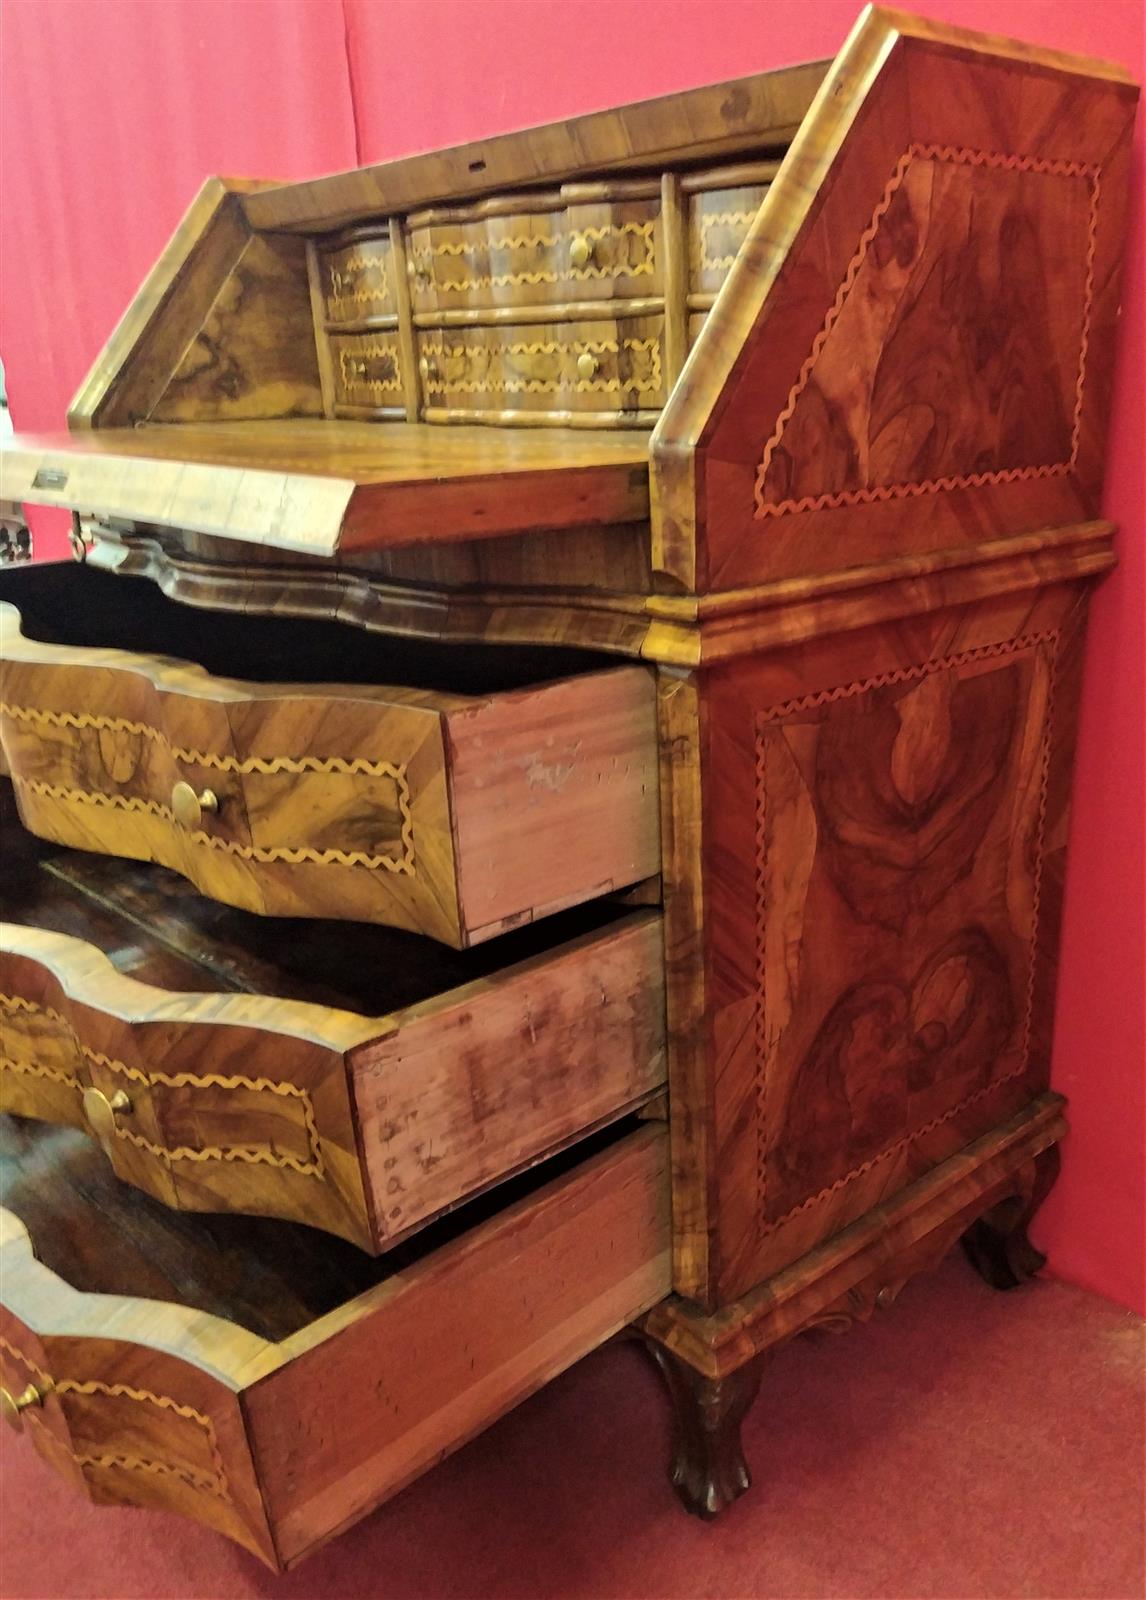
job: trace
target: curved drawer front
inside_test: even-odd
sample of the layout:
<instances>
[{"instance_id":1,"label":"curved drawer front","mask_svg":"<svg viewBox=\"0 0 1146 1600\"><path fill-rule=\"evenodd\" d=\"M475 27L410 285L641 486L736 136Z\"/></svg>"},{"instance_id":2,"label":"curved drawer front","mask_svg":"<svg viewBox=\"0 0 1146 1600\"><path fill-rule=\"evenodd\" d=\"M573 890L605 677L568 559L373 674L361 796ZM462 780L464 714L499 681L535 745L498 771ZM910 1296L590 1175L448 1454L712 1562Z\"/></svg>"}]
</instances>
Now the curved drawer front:
<instances>
[{"instance_id":1,"label":"curved drawer front","mask_svg":"<svg viewBox=\"0 0 1146 1600\"><path fill-rule=\"evenodd\" d=\"M659 182L600 184L600 196L582 199L569 191L531 196L527 208L519 197L415 214L408 219L407 259L414 313L661 296L663 292Z\"/></svg>"},{"instance_id":2,"label":"curved drawer front","mask_svg":"<svg viewBox=\"0 0 1146 1600\"><path fill-rule=\"evenodd\" d=\"M236 1388L219 1363L260 1355L264 1345L240 1327L225 1326L176 1306L137 1301L129 1339L102 1337L110 1323L124 1320L119 1297L73 1293L33 1258L25 1228L12 1214L0 1211L0 1381L13 1402L21 1403L10 1447L31 1447L79 1493L98 1504L129 1504L176 1513L197 1520L234 1539L273 1564L274 1548L261 1504ZM166 1353L175 1340L197 1359L180 1360Z\"/></svg>"},{"instance_id":3,"label":"curved drawer front","mask_svg":"<svg viewBox=\"0 0 1146 1600\"><path fill-rule=\"evenodd\" d=\"M250 993L177 993L125 976L92 944L65 934L0 922L0 1109L87 1132L99 1142L116 1175L176 1210L256 1214L307 1223L373 1252L385 1251L457 1203L647 1101L665 1082L663 955L659 916L639 912L504 970L381 1017ZM230 959L224 939L199 949L205 983ZM385 949L363 952L364 963L384 969ZM110 948L123 937L121 923L103 935ZM386 975L378 970L378 998L385 999Z\"/></svg>"},{"instance_id":4,"label":"curved drawer front","mask_svg":"<svg viewBox=\"0 0 1146 1600\"><path fill-rule=\"evenodd\" d=\"M62 844L170 866L215 900L261 913L373 921L423 932L457 947L659 871L653 681L645 668L624 667L526 690L475 698L402 689L237 683L161 657L44 643L21 637L15 608L4 606L3 676L0 682L0 739L24 823L34 833Z\"/></svg>"},{"instance_id":5,"label":"curved drawer front","mask_svg":"<svg viewBox=\"0 0 1146 1600\"><path fill-rule=\"evenodd\" d=\"M420 365L427 420L433 420L440 409L457 415L507 411L599 414L610 418L627 417L643 425L665 399L663 316L614 321L610 319L511 327L434 329L419 335Z\"/></svg>"},{"instance_id":6,"label":"curved drawer front","mask_svg":"<svg viewBox=\"0 0 1146 1600\"><path fill-rule=\"evenodd\" d=\"M33 1165L52 1164L53 1189L42 1205L13 1181L0 1214L0 1370L23 1437L5 1439L5 1448L35 1447L59 1473L97 1502L152 1506L193 1518L241 1542L274 1568L289 1566L366 1513L665 1296L670 1283L667 1137L652 1126L630 1135L484 1221L457 1224L397 1271L323 1260L323 1241L300 1228L278 1253L261 1238L232 1236L225 1250L184 1230L176 1242L180 1288L164 1276L166 1214L126 1188L104 1194L98 1219L81 1191L94 1180L69 1151L32 1152Z\"/></svg>"},{"instance_id":7,"label":"curved drawer front","mask_svg":"<svg viewBox=\"0 0 1146 1600\"><path fill-rule=\"evenodd\" d=\"M397 316L397 300L395 292L393 255L388 229L363 230L337 244L321 248L317 253L322 315L329 324L350 324Z\"/></svg>"},{"instance_id":8,"label":"curved drawer front","mask_svg":"<svg viewBox=\"0 0 1146 1600\"><path fill-rule=\"evenodd\" d=\"M329 337L335 401L340 406L363 407L405 416L405 376L403 372L400 342L396 331L381 329L351 334L332 332Z\"/></svg>"},{"instance_id":9,"label":"curved drawer front","mask_svg":"<svg viewBox=\"0 0 1146 1600\"><path fill-rule=\"evenodd\" d=\"M118 1176L172 1207L189 1210L232 1210L300 1220L370 1247L371 1237L347 1084L346 1051L376 1031L364 1018L246 995L170 994L119 974L100 950L69 936L0 923L0 1109L85 1130L98 1140Z\"/></svg>"}]
</instances>

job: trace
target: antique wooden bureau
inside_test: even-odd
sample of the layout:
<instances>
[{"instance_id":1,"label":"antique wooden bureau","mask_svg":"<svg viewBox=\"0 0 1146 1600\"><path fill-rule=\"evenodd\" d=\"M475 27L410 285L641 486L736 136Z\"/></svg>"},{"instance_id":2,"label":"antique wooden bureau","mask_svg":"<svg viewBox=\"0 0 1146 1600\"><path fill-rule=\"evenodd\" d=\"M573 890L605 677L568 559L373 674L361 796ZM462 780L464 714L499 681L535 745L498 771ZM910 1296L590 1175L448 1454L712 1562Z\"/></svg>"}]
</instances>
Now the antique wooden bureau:
<instances>
[{"instance_id":1,"label":"antique wooden bureau","mask_svg":"<svg viewBox=\"0 0 1146 1600\"><path fill-rule=\"evenodd\" d=\"M630 1327L657 1355L677 1405L676 1486L688 1507L711 1516L748 1485L738 1434L768 1349L799 1331L867 1315L960 1238L989 1282L1010 1287L1040 1264L1024 1229L1051 1180L1064 1103L1048 1087L1051 1017L1080 654L1089 585L1112 564L1112 525L1098 519L1135 88L1117 69L869 9L837 58L301 185L207 183L77 396L67 436L17 439L3 455L3 501L69 507L77 562L10 570L3 586L3 1174L3 1407L15 1430L92 1500L161 1506L212 1525L277 1567L296 1562L593 1347Z\"/></svg>"}]
</instances>

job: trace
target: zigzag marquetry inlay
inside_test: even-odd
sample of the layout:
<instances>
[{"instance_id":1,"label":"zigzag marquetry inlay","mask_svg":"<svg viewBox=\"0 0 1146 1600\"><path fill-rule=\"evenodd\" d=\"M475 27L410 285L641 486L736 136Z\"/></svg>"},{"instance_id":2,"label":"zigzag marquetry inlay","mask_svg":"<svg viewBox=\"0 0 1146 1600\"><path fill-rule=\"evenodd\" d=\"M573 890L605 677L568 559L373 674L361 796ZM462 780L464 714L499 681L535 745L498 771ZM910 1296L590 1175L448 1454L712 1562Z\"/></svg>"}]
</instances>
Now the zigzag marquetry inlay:
<instances>
[{"instance_id":1,"label":"zigzag marquetry inlay","mask_svg":"<svg viewBox=\"0 0 1146 1600\"><path fill-rule=\"evenodd\" d=\"M582 394L632 392L659 390L661 382L660 342L656 339L582 340L572 343L546 341L499 344L491 347L430 342L423 347L430 360L459 360L484 368L477 377L440 376L430 387L454 394L552 394L567 390ZM588 380L574 375L576 358L581 354L618 356L623 352L647 362L647 372L624 378L617 376L596 376ZM557 357L563 367L573 366L573 371L559 371L556 376L541 378L512 377L493 365L494 357Z\"/></svg>"},{"instance_id":2,"label":"zigzag marquetry inlay","mask_svg":"<svg viewBox=\"0 0 1146 1600\"><path fill-rule=\"evenodd\" d=\"M168 1396L121 1383L53 1377L0 1333L0 1347L28 1371L44 1394L94 1396L129 1400L171 1412L191 1422L203 1431L215 1471L209 1474L161 1460L128 1453L89 1454L74 1451L44 1426L40 1434L82 1467L119 1468L176 1477L195 1489L209 1493L229 1503L231 1499L230 1489L213 1422L209 1416ZM40 1421L31 1410L28 1414L35 1423Z\"/></svg>"},{"instance_id":3,"label":"zigzag marquetry inlay","mask_svg":"<svg viewBox=\"0 0 1146 1600\"><path fill-rule=\"evenodd\" d=\"M749 228L758 213L758 207L751 210L726 211L713 213L700 212L699 219L700 260L698 270L728 270L733 264ZM719 228L733 229L737 236L733 251L715 255L711 254L710 233Z\"/></svg>"},{"instance_id":4,"label":"zigzag marquetry inlay","mask_svg":"<svg viewBox=\"0 0 1146 1600\"><path fill-rule=\"evenodd\" d=\"M260 846L243 844L200 830L182 830L169 806L153 800L81 790L40 780L31 780L12 774L12 783L18 789L25 789L39 797L153 815L179 830L187 839L241 859L261 863L332 865L378 869L411 876L415 874L412 823L408 808L408 791L399 790L400 805L405 797L402 834L405 852L402 858L329 848L320 850L307 846Z\"/></svg>"},{"instance_id":5,"label":"zigzag marquetry inlay","mask_svg":"<svg viewBox=\"0 0 1146 1600\"><path fill-rule=\"evenodd\" d=\"M347 392L355 388L366 389L381 402L388 398L400 400L404 393L397 336L376 335L355 340L353 346L343 345L339 350L339 368L342 387ZM371 369L370 362L381 360L388 362L391 369L386 373Z\"/></svg>"},{"instance_id":6,"label":"zigzag marquetry inlay","mask_svg":"<svg viewBox=\"0 0 1146 1600\"><path fill-rule=\"evenodd\" d=\"M347 309L359 316L365 311L377 313L381 308L393 305L386 253L370 257L363 254L359 246L338 257L328 257L329 291L326 296L327 315L333 320L353 320L345 315Z\"/></svg>"},{"instance_id":7,"label":"zigzag marquetry inlay","mask_svg":"<svg viewBox=\"0 0 1146 1600\"><path fill-rule=\"evenodd\" d=\"M402 824L402 856L303 846L266 846L242 844L202 830L187 835L199 843L242 859L263 863L338 865L379 869L398 874L415 875L415 860L411 798L406 765L363 758L302 756L238 757L177 745L163 729L130 719L85 712L58 711L0 702L0 713L14 721L35 727L125 734L161 744L175 761L241 777L306 774L379 777L394 781ZM154 815L176 827L172 809L160 801L76 788L13 775L13 783L41 797Z\"/></svg>"},{"instance_id":8,"label":"zigzag marquetry inlay","mask_svg":"<svg viewBox=\"0 0 1146 1600\"><path fill-rule=\"evenodd\" d=\"M304 774L308 773L389 777L397 782L405 780L406 768L386 761L355 758L302 756L247 757L241 758L177 745L164 730L151 725L123 718L91 713L61 712L0 702L0 713L16 720L40 726L130 734L162 743L174 759L218 771L242 775Z\"/></svg>"},{"instance_id":9,"label":"zigzag marquetry inlay","mask_svg":"<svg viewBox=\"0 0 1146 1600\"><path fill-rule=\"evenodd\" d=\"M17 995L0 994L0 1009L23 1012L46 1020L70 1036L78 1053L88 1062L147 1087L237 1090L271 1094L299 1101L311 1158L305 1161L267 1146L164 1146L117 1122L115 1136L164 1162L185 1161L195 1162L216 1161L269 1165L322 1179L326 1174L313 1102L309 1092L294 1083L237 1075L177 1073L140 1069L83 1044L65 1014ZM2 1056L0 1066L23 1075L53 1078L81 1092L85 1086L79 1079L52 1069Z\"/></svg>"},{"instance_id":10,"label":"zigzag marquetry inlay","mask_svg":"<svg viewBox=\"0 0 1146 1600\"><path fill-rule=\"evenodd\" d=\"M961 148L944 145L914 143L900 157L847 268L832 305L780 413L757 468L755 483L755 517L766 518L792 513L860 505L944 492L1068 475L1077 464L1094 292L1094 270L1101 168L1083 163ZM1080 331L1069 458L1061 461L865 487L774 501L768 498L767 477L776 453L832 331L840 317L895 194L903 184L911 167L917 160L1084 179L1090 188L1083 315Z\"/></svg>"},{"instance_id":11,"label":"zigzag marquetry inlay","mask_svg":"<svg viewBox=\"0 0 1146 1600\"><path fill-rule=\"evenodd\" d=\"M569 261L559 273L556 267L541 266L500 273L478 272L470 276L452 277L435 273L436 260L462 260L477 252L530 251L555 251L574 237L572 233L544 234L494 237L478 242L443 241L412 247L409 256L410 272L429 275L436 290L462 292L493 288L552 285L571 279L575 281L607 280L652 274L655 224L651 221L591 226L576 230L577 235L598 244L608 240L637 241L644 253L634 262L624 259L599 263L592 260L579 267Z\"/></svg>"},{"instance_id":12,"label":"zigzag marquetry inlay","mask_svg":"<svg viewBox=\"0 0 1146 1600\"><path fill-rule=\"evenodd\" d=\"M1033 1013L1049 766L1053 734L1055 663L1060 633L1055 629L1036 632L1008 641L978 647L787 700L757 713L756 848L756 960L757 982L755 1015L757 1070L755 1081L756 1115L758 1237L766 1237L795 1217L820 1204L858 1178L895 1156L900 1150L956 1118L1008 1082L1021 1077L1028 1069ZM966 665L1024 654L1048 646L1050 654L1049 688L1040 742L1038 808L1032 855L1033 890L1027 968L1026 1003L1018 1065L922 1125L912 1129L772 1221L764 1222L767 1182L768 1081L765 1066L768 1056L765 1009L767 904L767 798L761 730L801 712L862 696L878 689L923 679L934 673L956 669Z\"/></svg>"}]
</instances>

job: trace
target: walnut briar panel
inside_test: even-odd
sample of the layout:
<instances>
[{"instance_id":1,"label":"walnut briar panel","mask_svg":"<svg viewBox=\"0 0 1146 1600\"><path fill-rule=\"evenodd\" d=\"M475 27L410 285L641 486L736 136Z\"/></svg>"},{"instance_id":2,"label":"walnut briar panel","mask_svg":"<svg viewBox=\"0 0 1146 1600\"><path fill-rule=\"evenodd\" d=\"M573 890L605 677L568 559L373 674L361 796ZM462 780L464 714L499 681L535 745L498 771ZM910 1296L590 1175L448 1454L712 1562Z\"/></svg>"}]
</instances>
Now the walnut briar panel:
<instances>
[{"instance_id":1,"label":"walnut briar panel","mask_svg":"<svg viewBox=\"0 0 1146 1600\"><path fill-rule=\"evenodd\" d=\"M0 1368L6 1384L32 1382L46 1399L27 1414L24 1432L42 1459L73 1488L97 1505L129 1504L171 1512L207 1524L274 1564L274 1548L260 1499L241 1414L239 1394L215 1375L188 1362L172 1373L169 1358L140 1344L96 1336L99 1320L92 1315L83 1336L35 1336L4 1307L0 1307ZM16 1226L8 1224L0 1254L6 1298L25 1298L26 1282L44 1271L29 1256ZM260 1343L238 1328L234 1355Z\"/></svg>"},{"instance_id":2,"label":"walnut briar panel","mask_svg":"<svg viewBox=\"0 0 1146 1600\"><path fill-rule=\"evenodd\" d=\"M1018 1109L1046 1086L1082 601L1075 590L1061 587L911 620L895 631L864 630L715 669L702 686L703 843L699 846L705 910L703 989L687 1013L711 1054L710 1076L694 1075L686 1091L701 1107L678 1163L678 1289L714 1303L741 1294ZM666 895L666 945L671 951L681 939L674 896ZM692 1159L717 1175L709 1190L687 1174ZM743 862L754 862L753 894L743 894ZM690 1025L669 1008L675 1038Z\"/></svg>"},{"instance_id":3,"label":"walnut briar panel","mask_svg":"<svg viewBox=\"0 0 1146 1600\"><path fill-rule=\"evenodd\" d=\"M1050 632L941 659L918 667L757 712L757 886L758 1206L767 1230L854 1176L887 1161L900 1144L984 1100L994 1085L1028 1068L1032 966L1037 935L1050 704L1056 634ZM791 946L806 923L833 929L831 940L801 945L798 963L789 965Z\"/></svg>"},{"instance_id":4,"label":"walnut briar panel","mask_svg":"<svg viewBox=\"0 0 1146 1600\"><path fill-rule=\"evenodd\" d=\"M1099 505L1136 87L1111 69L936 25L904 14L869 10L861 18L772 183L694 349L689 378L671 394L653 445L654 559L701 590L727 588L972 543L1094 517Z\"/></svg>"},{"instance_id":5,"label":"walnut briar panel","mask_svg":"<svg viewBox=\"0 0 1146 1600\"><path fill-rule=\"evenodd\" d=\"M1077 464L1093 296L1100 169L1081 163L1023 158L961 148L913 145L897 164L763 452L756 479L756 516L763 518L826 507L866 504L966 487L1068 474ZM857 384L855 356L872 351Z\"/></svg>"},{"instance_id":6,"label":"walnut briar panel","mask_svg":"<svg viewBox=\"0 0 1146 1600\"><path fill-rule=\"evenodd\" d=\"M181 1210L242 1211L308 1222L370 1250L372 1243L346 1061L354 1045L379 1033L379 1022L332 1009L260 996L168 992L119 974L102 952L80 938L0 922L0 1013L4 1046L0 1059L0 1106L5 1110L87 1130L84 1092L97 1089L110 1104L121 1095L125 1108L97 1132L118 1177Z\"/></svg>"}]
</instances>

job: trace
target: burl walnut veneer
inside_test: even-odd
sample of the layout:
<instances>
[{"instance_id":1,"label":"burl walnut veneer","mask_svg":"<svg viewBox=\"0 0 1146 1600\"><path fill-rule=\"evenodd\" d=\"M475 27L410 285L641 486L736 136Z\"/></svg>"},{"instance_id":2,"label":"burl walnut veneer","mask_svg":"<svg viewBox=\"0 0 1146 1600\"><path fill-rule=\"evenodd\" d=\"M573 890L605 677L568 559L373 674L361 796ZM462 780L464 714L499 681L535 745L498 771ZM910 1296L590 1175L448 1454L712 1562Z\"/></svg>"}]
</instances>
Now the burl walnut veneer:
<instances>
[{"instance_id":1,"label":"burl walnut veneer","mask_svg":"<svg viewBox=\"0 0 1146 1600\"><path fill-rule=\"evenodd\" d=\"M95 1499L164 1505L230 1533L276 1566L296 1561L585 1352L627 1327L653 1350L678 1410L673 1480L688 1508L711 1517L748 1485L738 1428L780 1340L868 1315L959 1240L989 1283L1012 1288L1041 1265L1025 1229L1053 1179L1065 1118L1048 1071L1072 756L1088 592L1114 560L1100 501L1136 87L1116 68L869 8L836 58L295 186L207 183L76 397L67 433L6 446L0 500L70 507L78 566L13 573L5 584L2 752L20 822L8 819L2 1082L6 1099L3 1367L7 1413L66 1478Z\"/></svg>"}]
</instances>

